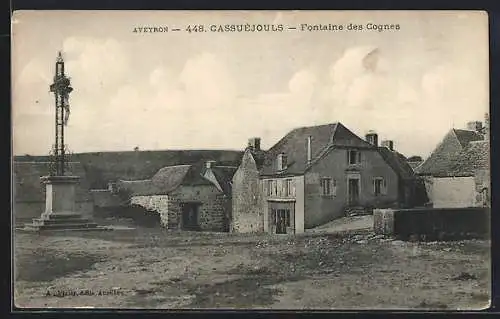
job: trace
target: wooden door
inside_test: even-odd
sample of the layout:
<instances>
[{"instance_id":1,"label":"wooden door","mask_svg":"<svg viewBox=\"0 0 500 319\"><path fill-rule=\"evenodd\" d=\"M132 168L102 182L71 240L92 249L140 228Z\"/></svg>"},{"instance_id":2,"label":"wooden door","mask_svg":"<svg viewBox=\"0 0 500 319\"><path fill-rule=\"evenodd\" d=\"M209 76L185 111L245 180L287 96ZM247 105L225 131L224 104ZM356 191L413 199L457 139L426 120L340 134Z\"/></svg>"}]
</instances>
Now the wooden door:
<instances>
[{"instance_id":1,"label":"wooden door","mask_svg":"<svg viewBox=\"0 0 500 319\"><path fill-rule=\"evenodd\" d=\"M199 205L198 204L190 203L186 203L182 205L182 228L185 230L197 230L199 229L198 220L198 209Z\"/></svg>"},{"instance_id":2,"label":"wooden door","mask_svg":"<svg viewBox=\"0 0 500 319\"><path fill-rule=\"evenodd\" d=\"M357 205L359 202L359 179L348 178L348 197L349 205Z\"/></svg>"}]
</instances>

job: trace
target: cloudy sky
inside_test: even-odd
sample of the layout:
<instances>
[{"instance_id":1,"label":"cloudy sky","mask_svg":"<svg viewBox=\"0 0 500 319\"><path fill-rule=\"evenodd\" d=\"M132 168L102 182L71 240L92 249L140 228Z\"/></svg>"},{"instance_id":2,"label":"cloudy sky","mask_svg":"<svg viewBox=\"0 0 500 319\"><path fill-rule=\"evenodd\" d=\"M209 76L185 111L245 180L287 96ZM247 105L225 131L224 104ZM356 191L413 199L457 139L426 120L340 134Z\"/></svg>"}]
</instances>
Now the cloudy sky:
<instances>
[{"instance_id":1,"label":"cloudy sky","mask_svg":"<svg viewBox=\"0 0 500 319\"><path fill-rule=\"evenodd\" d=\"M54 98L49 91L57 51L62 50L74 90L70 97L71 109L66 140L72 152L144 149L243 149L249 137L260 136L264 148L270 147L292 128L340 121L361 137L371 128L379 133L379 139L393 139L397 149L407 156L416 155L427 156L450 128L462 128L471 120L482 120L488 109L488 53L487 14L478 12L197 12L18 12L13 19L13 154L46 154L50 150L54 133ZM183 28L187 25L240 24L280 24L299 27L303 24L357 24L365 26L363 31L315 31L286 30L282 32L202 32L133 33L134 27L163 26ZM381 32L366 29L367 23L400 25L400 29Z\"/></svg>"}]
</instances>

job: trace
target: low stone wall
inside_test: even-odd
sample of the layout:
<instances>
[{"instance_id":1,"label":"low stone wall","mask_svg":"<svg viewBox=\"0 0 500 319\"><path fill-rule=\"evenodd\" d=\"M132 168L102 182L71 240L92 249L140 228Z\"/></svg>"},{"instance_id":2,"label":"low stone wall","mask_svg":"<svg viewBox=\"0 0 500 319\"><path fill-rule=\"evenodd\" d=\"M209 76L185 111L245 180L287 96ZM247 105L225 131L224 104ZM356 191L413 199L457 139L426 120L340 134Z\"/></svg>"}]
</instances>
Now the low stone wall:
<instances>
[{"instance_id":1,"label":"low stone wall","mask_svg":"<svg viewBox=\"0 0 500 319\"><path fill-rule=\"evenodd\" d=\"M135 196L131 197L130 204L131 206L135 206L142 207L147 211L158 213L159 215L161 226L168 227L169 223L169 216L170 212L169 201L169 197L166 195L152 195L150 196Z\"/></svg>"},{"instance_id":2,"label":"low stone wall","mask_svg":"<svg viewBox=\"0 0 500 319\"><path fill-rule=\"evenodd\" d=\"M121 199L118 195L114 194L109 190L105 189L91 189L90 192L95 207L100 208L118 207L122 204L122 200Z\"/></svg>"},{"instance_id":3,"label":"low stone wall","mask_svg":"<svg viewBox=\"0 0 500 319\"><path fill-rule=\"evenodd\" d=\"M489 238L490 234L490 208L475 207L473 208L433 208L411 209L374 209L374 229L375 233L394 237L404 240L412 239L429 240L440 240L470 238Z\"/></svg>"}]
</instances>

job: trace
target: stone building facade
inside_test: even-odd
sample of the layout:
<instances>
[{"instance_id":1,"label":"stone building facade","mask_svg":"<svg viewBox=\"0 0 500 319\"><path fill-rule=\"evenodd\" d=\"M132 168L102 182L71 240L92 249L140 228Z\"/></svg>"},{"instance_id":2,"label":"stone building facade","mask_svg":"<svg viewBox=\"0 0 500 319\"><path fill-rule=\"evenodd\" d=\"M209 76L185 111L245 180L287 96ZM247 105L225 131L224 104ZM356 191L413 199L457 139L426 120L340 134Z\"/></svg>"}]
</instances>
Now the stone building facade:
<instances>
[{"instance_id":1,"label":"stone building facade","mask_svg":"<svg viewBox=\"0 0 500 319\"><path fill-rule=\"evenodd\" d=\"M378 135L374 132L368 133L365 140L361 139L340 123L299 128L290 132L267 151L263 152L256 146L255 139L250 140L242 161L233 179L233 232L299 233L345 215L347 209L358 209L368 207L397 207L413 196L413 170L402 155L394 151L392 141L390 147L378 145Z\"/></svg>"},{"instance_id":2,"label":"stone building facade","mask_svg":"<svg viewBox=\"0 0 500 319\"><path fill-rule=\"evenodd\" d=\"M201 170L190 165L181 165L173 167L167 167L161 170L151 180L137 181L119 181L119 188L123 191L129 193L130 200L129 204L140 206L148 210L157 212L160 216L161 226L173 230L187 230L216 231L221 232L228 231L231 205L231 197L210 180L206 179L203 175L209 167Z\"/></svg>"}]
</instances>

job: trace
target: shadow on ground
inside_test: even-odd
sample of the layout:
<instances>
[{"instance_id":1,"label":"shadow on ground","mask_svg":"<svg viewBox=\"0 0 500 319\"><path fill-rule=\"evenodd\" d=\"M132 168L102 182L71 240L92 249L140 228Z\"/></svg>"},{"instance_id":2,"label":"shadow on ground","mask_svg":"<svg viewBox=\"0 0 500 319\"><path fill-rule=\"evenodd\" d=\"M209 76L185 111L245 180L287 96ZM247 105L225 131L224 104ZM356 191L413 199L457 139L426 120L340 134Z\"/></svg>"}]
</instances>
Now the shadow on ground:
<instances>
[{"instance_id":1,"label":"shadow on ground","mask_svg":"<svg viewBox=\"0 0 500 319\"><path fill-rule=\"evenodd\" d=\"M62 277L75 272L91 269L94 264L103 260L101 256L85 253L73 253L41 248L33 251L18 253L16 255L15 280L35 282L46 282L51 281L59 277Z\"/></svg>"}]
</instances>

